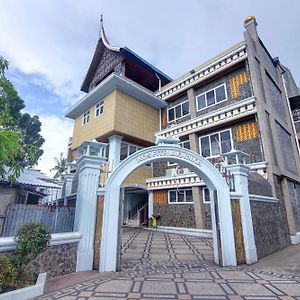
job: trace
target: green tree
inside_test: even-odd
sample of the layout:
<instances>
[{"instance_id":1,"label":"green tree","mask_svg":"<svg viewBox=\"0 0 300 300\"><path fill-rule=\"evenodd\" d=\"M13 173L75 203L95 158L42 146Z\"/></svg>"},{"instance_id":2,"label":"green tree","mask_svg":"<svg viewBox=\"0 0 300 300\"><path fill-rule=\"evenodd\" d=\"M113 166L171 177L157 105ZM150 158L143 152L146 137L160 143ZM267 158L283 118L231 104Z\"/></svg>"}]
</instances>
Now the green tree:
<instances>
[{"instance_id":1,"label":"green tree","mask_svg":"<svg viewBox=\"0 0 300 300\"><path fill-rule=\"evenodd\" d=\"M41 148L44 142L44 140L40 134L41 126L38 116L31 116L27 113L22 113L21 111L25 106L24 101L19 96L11 82L6 78L5 73L8 68L8 63L4 58L0 56L0 149L0 176L4 175L4 168L5 166L9 168L11 173L14 177L19 175L20 171L25 167L30 167L35 165L43 152Z\"/></svg>"},{"instance_id":2,"label":"green tree","mask_svg":"<svg viewBox=\"0 0 300 300\"><path fill-rule=\"evenodd\" d=\"M63 157L63 153L61 151L59 158L56 157L54 158L55 162L55 166L50 170L56 172L54 176L53 177L57 179L62 180L64 179L64 173L66 169L66 167L67 159Z\"/></svg>"}]
</instances>

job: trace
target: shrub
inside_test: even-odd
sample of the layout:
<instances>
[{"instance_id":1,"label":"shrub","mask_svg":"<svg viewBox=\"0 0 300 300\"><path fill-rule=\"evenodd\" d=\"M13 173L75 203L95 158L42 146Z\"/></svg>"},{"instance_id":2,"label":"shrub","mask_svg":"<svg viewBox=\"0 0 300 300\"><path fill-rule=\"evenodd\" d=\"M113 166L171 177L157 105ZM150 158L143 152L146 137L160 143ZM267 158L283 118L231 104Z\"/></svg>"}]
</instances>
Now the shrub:
<instances>
[{"instance_id":1,"label":"shrub","mask_svg":"<svg viewBox=\"0 0 300 300\"><path fill-rule=\"evenodd\" d=\"M51 236L50 231L46 225L35 223L28 223L19 228L14 239L16 243L16 250L11 257L4 256L0 257L0 294L12 290L24 287L34 283L34 279L31 271L27 265L46 249L49 244Z\"/></svg>"},{"instance_id":2,"label":"shrub","mask_svg":"<svg viewBox=\"0 0 300 300\"><path fill-rule=\"evenodd\" d=\"M0 294L3 293L16 289L25 287L34 283L34 280L32 275L30 271L24 267L17 268L12 258L6 256L2 256L1 258L0 256Z\"/></svg>"},{"instance_id":3,"label":"shrub","mask_svg":"<svg viewBox=\"0 0 300 300\"><path fill-rule=\"evenodd\" d=\"M46 249L49 244L51 237L51 233L47 226L37 223L29 223L24 225L19 228L16 235L14 239L16 243L16 254L18 258L21 265L26 264L33 260L41 253Z\"/></svg>"}]
</instances>

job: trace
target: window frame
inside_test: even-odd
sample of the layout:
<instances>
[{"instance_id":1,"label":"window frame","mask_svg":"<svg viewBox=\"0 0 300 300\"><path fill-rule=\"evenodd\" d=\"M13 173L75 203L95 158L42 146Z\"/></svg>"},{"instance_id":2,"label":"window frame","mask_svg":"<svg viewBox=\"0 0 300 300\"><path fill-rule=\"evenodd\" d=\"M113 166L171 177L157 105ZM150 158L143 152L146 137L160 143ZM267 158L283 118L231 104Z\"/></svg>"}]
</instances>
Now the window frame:
<instances>
[{"instance_id":1,"label":"window frame","mask_svg":"<svg viewBox=\"0 0 300 300\"><path fill-rule=\"evenodd\" d=\"M167 109L167 123L173 122L178 120L182 118L190 115L190 110L189 101L188 99L184 101L183 101L178 104L171 107ZM189 109L189 110L188 114L183 115L182 105L186 103L188 103ZM179 107L177 106L181 106L181 112L182 116L178 118L176 118L176 107ZM169 120L169 111L172 109L174 109L174 118L173 120Z\"/></svg>"},{"instance_id":2,"label":"window frame","mask_svg":"<svg viewBox=\"0 0 300 300\"><path fill-rule=\"evenodd\" d=\"M225 154L222 152L222 148L220 148L220 154L216 155L211 155L212 151L211 139L210 136L217 134L220 139L220 134L224 132L229 131L230 136L230 140L231 148L228 152L224 152L227 153L233 149L233 141L232 128L227 128L229 129L220 130L222 131L213 132L209 134L202 136L199 137L199 153L202 157L207 159L219 157L223 154ZM202 139L206 137L210 138L209 139L210 152L210 156L206 156L206 157L202 155L202 151L201 140Z\"/></svg>"},{"instance_id":3,"label":"window frame","mask_svg":"<svg viewBox=\"0 0 300 300\"><path fill-rule=\"evenodd\" d=\"M203 187L202 190L202 200L203 204L210 204L211 202L210 197L210 193L208 188L207 187ZM205 198L205 190L208 190L209 194L209 201L206 201Z\"/></svg>"},{"instance_id":4,"label":"window frame","mask_svg":"<svg viewBox=\"0 0 300 300\"><path fill-rule=\"evenodd\" d=\"M95 118L96 118L103 114L104 112L104 101L103 99L99 101L95 106ZM101 109L102 107L102 111L101 113ZM99 112L98 114L97 116L97 112Z\"/></svg>"},{"instance_id":5,"label":"window frame","mask_svg":"<svg viewBox=\"0 0 300 300\"><path fill-rule=\"evenodd\" d=\"M180 141L178 144L179 146L185 149L191 150L189 149L191 148L186 148L181 146L185 143L189 143L190 144L189 138L188 140ZM169 161L167 163L168 166L174 166L179 165L177 163L173 163Z\"/></svg>"},{"instance_id":6,"label":"window frame","mask_svg":"<svg viewBox=\"0 0 300 300\"><path fill-rule=\"evenodd\" d=\"M88 122L89 124L90 116L90 110L86 111L84 114L83 112L82 122L82 126L85 126Z\"/></svg>"},{"instance_id":7,"label":"window frame","mask_svg":"<svg viewBox=\"0 0 300 300\"><path fill-rule=\"evenodd\" d=\"M198 95L197 95L195 99L196 103L197 112L201 111L208 108L208 107L212 107L220 103L224 102L228 100L228 96L227 92L226 83L223 83L209 90ZM225 99L218 102L217 103L216 94L216 89L217 89L222 86L224 86L225 94ZM206 94L212 91L213 91L214 91L214 96L215 100L214 104L208 105L207 104L207 98ZM202 96L205 95L205 102L206 106L202 108L199 108L198 105L198 97Z\"/></svg>"},{"instance_id":8,"label":"window frame","mask_svg":"<svg viewBox=\"0 0 300 300\"><path fill-rule=\"evenodd\" d=\"M123 141L121 142L120 151L120 162L121 162L131 155L140 150L144 148L140 146L135 144L130 143ZM121 160L121 152L122 144L126 144L127 146L127 154L125 158ZM134 152L130 154L130 146L132 146L136 148L136 152L135 150Z\"/></svg>"},{"instance_id":9,"label":"window frame","mask_svg":"<svg viewBox=\"0 0 300 300\"><path fill-rule=\"evenodd\" d=\"M192 188L180 188L178 189L176 189L168 190L168 204L172 205L175 204L194 204L194 202L192 198L192 201L191 202L187 202L186 199L186 191L191 191L192 194ZM184 193L184 201L180 202L178 202L178 190L181 192L183 191ZM170 202L170 192L176 192L176 202ZM192 197L193 198L193 194Z\"/></svg>"}]
</instances>

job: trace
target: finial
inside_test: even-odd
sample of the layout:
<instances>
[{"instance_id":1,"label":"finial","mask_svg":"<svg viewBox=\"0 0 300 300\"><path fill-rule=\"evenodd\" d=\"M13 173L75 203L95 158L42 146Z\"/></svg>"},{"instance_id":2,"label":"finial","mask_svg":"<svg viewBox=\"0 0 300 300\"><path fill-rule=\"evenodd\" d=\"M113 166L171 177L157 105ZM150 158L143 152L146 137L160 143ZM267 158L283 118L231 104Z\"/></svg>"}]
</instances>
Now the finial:
<instances>
[{"instance_id":1,"label":"finial","mask_svg":"<svg viewBox=\"0 0 300 300\"><path fill-rule=\"evenodd\" d=\"M100 21L102 25L103 23L103 14L101 14Z\"/></svg>"},{"instance_id":2,"label":"finial","mask_svg":"<svg viewBox=\"0 0 300 300\"><path fill-rule=\"evenodd\" d=\"M256 27L257 25L257 24L255 16L248 16L244 21L244 25L245 27L251 23L253 22L255 25Z\"/></svg>"}]
</instances>

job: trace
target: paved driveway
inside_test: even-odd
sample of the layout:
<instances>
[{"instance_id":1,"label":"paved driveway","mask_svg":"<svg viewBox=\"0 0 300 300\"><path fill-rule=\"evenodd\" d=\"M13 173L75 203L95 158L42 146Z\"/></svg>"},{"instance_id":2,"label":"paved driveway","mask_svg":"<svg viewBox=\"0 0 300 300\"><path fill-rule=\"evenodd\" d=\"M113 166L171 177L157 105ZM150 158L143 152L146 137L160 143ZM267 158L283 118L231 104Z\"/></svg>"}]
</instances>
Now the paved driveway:
<instances>
[{"instance_id":1,"label":"paved driveway","mask_svg":"<svg viewBox=\"0 0 300 300\"><path fill-rule=\"evenodd\" d=\"M275 273L252 270L248 268L220 268L213 263L213 252L210 241L203 239L143 230L126 229L123 233L122 254L122 271L104 275L100 273L98 278L87 280L83 277L81 282L44 296L40 299L63 299L67 300L88 299L110 300L115 299L157 299L230 299L234 300L241 299L247 299L251 300L258 299L300 299L300 279L291 276L279 275Z\"/></svg>"}]
</instances>

